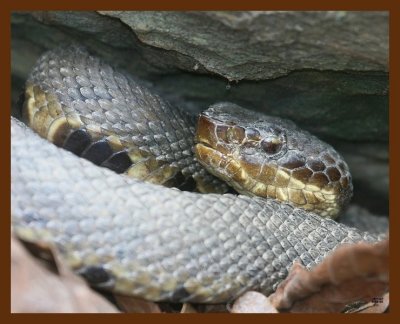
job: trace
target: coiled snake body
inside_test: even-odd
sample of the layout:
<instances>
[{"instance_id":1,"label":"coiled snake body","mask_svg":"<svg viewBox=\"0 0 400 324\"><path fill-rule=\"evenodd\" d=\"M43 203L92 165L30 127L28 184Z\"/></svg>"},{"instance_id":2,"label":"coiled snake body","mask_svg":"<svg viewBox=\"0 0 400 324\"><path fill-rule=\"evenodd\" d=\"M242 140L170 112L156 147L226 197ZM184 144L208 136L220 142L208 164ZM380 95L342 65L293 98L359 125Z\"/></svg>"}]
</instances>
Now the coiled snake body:
<instances>
[{"instance_id":1,"label":"coiled snake body","mask_svg":"<svg viewBox=\"0 0 400 324\"><path fill-rule=\"evenodd\" d=\"M152 300L190 301L216 303L230 300L252 288L269 295L284 278L296 259L310 269L340 244L362 241L375 242L376 237L316 215L335 216L351 197L351 181L347 166L331 147L286 121L245 111L230 103L215 104L200 116L196 139L196 157L193 153L195 128L193 119L150 92L131 76L118 72L80 48L75 46L45 53L32 72L26 87L25 120L39 135L93 162L86 160L48 143L16 119L11 119L12 145L12 230L25 240L51 242L55 244L69 264L96 286ZM224 194L227 186L204 170L202 165L242 193L248 192L251 196ZM197 191L217 193L204 194L163 187L153 183L161 183L167 186L194 187ZM124 173L140 180L116 174ZM97 167L93 163L113 170ZM236 112L236 117L227 116Z\"/></svg>"}]
</instances>

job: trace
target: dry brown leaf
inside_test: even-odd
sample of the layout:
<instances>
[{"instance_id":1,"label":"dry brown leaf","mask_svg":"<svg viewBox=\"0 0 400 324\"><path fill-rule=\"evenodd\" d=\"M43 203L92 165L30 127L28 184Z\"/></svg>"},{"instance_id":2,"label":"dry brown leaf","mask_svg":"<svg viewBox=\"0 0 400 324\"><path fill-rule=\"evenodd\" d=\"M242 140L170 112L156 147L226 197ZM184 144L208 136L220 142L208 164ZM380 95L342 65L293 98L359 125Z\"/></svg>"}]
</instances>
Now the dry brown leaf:
<instances>
[{"instance_id":1,"label":"dry brown leaf","mask_svg":"<svg viewBox=\"0 0 400 324\"><path fill-rule=\"evenodd\" d=\"M378 298L388 291L389 272L389 262L388 239L374 244L362 243L342 246L336 250L321 263L310 271L298 264L293 265L288 277L280 285L275 293L270 296L271 303L278 309L283 309L293 312L339 312L343 310L346 304L356 301L369 301L373 298Z\"/></svg>"},{"instance_id":2,"label":"dry brown leaf","mask_svg":"<svg viewBox=\"0 0 400 324\"><path fill-rule=\"evenodd\" d=\"M32 257L22 245L18 239L12 237L11 244L11 312L16 313L58 312L69 313L75 312L96 313L117 313L118 311L115 307L102 297L91 290L84 281L58 262L57 263L59 274L55 274L47 269L37 260Z\"/></svg>"},{"instance_id":3,"label":"dry brown leaf","mask_svg":"<svg viewBox=\"0 0 400 324\"><path fill-rule=\"evenodd\" d=\"M244 294L236 300L231 309L231 313L278 313L277 309L273 306L267 297L262 294L258 292L253 291L249 291Z\"/></svg>"},{"instance_id":4,"label":"dry brown leaf","mask_svg":"<svg viewBox=\"0 0 400 324\"><path fill-rule=\"evenodd\" d=\"M348 245L338 249L323 262L312 270L308 271L298 264L293 266L287 279L279 286L277 291L268 298L258 292L248 292L236 300L231 310L232 313L276 313L277 309L285 309L291 312L337 312L343 310L344 306L356 300L373 301L350 310L347 312L372 313L381 313L388 309L389 295L385 294L381 301L382 294L388 289L388 240L373 245L367 244ZM49 265L45 266L30 255L17 239L12 238L12 291L11 302L12 312L117 312L117 309L102 297L91 290L81 278L73 274L60 260L53 249L47 247L45 253L56 265L56 269L59 275L54 273ZM119 306L127 312L154 313L162 312L158 304L129 296L114 295ZM180 313L213 312L227 311L226 305L199 305L183 304Z\"/></svg>"},{"instance_id":5,"label":"dry brown leaf","mask_svg":"<svg viewBox=\"0 0 400 324\"><path fill-rule=\"evenodd\" d=\"M160 308L156 303L139 298L134 297L115 294L114 293L114 298L116 302L121 309L122 310L127 313L161 313L161 309Z\"/></svg>"},{"instance_id":6,"label":"dry brown leaf","mask_svg":"<svg viewBox=\"0 0 400 324\"><path fill-rule=\"evenodd\" d=\"M387 293L382 297L373 298L371 302L365 304L355 309L351 309L346 313L383 313L388 310L389 304L389 293Z\"/></svg>"}]
</instances>

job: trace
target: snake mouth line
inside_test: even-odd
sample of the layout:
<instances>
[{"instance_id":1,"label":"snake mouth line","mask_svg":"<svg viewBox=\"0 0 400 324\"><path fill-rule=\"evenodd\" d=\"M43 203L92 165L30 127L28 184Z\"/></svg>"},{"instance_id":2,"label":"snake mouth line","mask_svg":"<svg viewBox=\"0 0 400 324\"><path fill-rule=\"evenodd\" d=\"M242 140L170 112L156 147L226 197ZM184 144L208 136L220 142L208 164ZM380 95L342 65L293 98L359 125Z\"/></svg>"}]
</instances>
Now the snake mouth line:
<instances>
[{"instance_id":1,"label":"snake mouth line","mask_svg":"<svg viewBox=\"0 0 400 324\"><path fill-rule=\"evenodd\" d=\"M223 153L208 143L204 142L200 142L195 145L195 153L198 160L202 165L209 167L214 167L223 170L232 163L236 163L238 168L239 167L238 163L234 161L233 157Z\"/></svg>"},{"instance_id":2,"label":"snake mouth line","mask_svg":"<svg viewBox=\"0 0 400 324\"><path fill-rule=\"evenodd\" d=\"M338 214L340 210L340 205L334 192L332 189L321 188L314 185L306 185L299 180L291 177L287 172L280 168L269 167L275 175L274 180L269 183L265 183L253 177L247 172L245 167L231 155L223 153L207 141L199 141L195 147L195 151L198 161L214 175L223 179L238 192L249 195L249 190L253 196L260 196L266 198L271 198L297 206L307 210L313 211L324 217L332 217L332 214ZM286 187L274 183L283 178L290 179L289 184L292 184Z\"/></svg>"},{"instance_id":3,"label":"snake mouth line","mask_svg":"<svg viewBox=\"0 0 400 324\"><path fill-rule=\"evenodd\" d=\"M198 161L211 173L215 176L222 178L226 182L232 187L238 191L242 193L245 189L241 184L246 182L246 179L248 179L248 174L242 167L238 161L228 154L225 154L212 146L208 143L200 142L195 145L195 154Z\"/></svg>"},{"instance_id":4,"label":"snake mouth line","mask_svg":"<svg viewBox=\"0 0 400 324\"><path fill-rule=\"evenodd\" d=\"M195 150L197 158L202 165L206 168L214 175L223 179L238 192L249 195L249 191L254 196L260 196L267 199L272 198L308 210L318 212L322 217L329 216L332 212L336 213L339 207L332 192L323 190L315 186L309 186L309 189L305 188L299 189L299 184L297 184L300 180L292 179L291 184L295 183L294 188L275 185L274 182L268 183L264 183L252 177L240 163L231 156L224 154L207 143L202 142L197 144ZM274 178L277 179L284 177L288 178L290 176L283 170L278 168L273 171L275 174Z\"/></svg>"}]
</instances>

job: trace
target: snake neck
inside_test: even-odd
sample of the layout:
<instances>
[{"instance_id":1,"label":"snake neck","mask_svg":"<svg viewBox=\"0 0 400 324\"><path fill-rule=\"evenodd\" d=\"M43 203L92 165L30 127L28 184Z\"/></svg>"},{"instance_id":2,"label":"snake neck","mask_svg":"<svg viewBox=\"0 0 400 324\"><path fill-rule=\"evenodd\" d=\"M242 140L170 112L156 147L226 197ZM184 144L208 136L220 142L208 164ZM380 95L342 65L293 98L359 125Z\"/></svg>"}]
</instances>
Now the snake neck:
<instances>
[{"instance_id":1,"label":"snake neck","mask_svg":"<svg viewBox=\"0 0 400 324\"><path fill-rule=\"evenodd\" d=\"M227 186L204 170L195 157L193 151L195 131L195 118L187 113L173 106L143 85L141 81L124 72L118 71L98 58L92 56L84 49L77 46L66 48L59 48L44 54L39 60L27 81L23 111L24 118L28 125L49 141L99 165L134 178L170 187L177 187L184 190L197 190L201 192L226 192Z\"/></svg>"}]
</instances>

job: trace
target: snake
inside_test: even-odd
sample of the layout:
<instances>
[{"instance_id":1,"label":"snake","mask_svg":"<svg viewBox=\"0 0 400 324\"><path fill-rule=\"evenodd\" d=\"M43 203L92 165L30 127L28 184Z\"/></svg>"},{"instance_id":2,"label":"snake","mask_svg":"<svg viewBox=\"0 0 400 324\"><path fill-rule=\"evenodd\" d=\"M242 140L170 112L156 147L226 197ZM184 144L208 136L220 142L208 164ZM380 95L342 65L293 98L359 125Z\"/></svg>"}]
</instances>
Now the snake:
<instances>
[{"instance_id":1,"label":"snake","mask_svg":"<svg viewBox=\"0 0 400 324\"><path fill-rule=\"evenodd\" d=\"M350 200L353 188L349 168L341 156L329 145L287 120L247 110L233 103L221 102L212 105L198 116L193 116L170 104L142 81L127 72L114 68L78 44L51 50L41 56L26 81L23 122L11 116L11 230L23 240L54 245L66 263L94 287L154 301L217 303L232 301L248 290L255 290L269 296L285 278L295 261L310 270L340 245L362 242L374 243L380 240L376 235L341 224L332 219L342 212Z\"/></svg>"}]
</instances>

